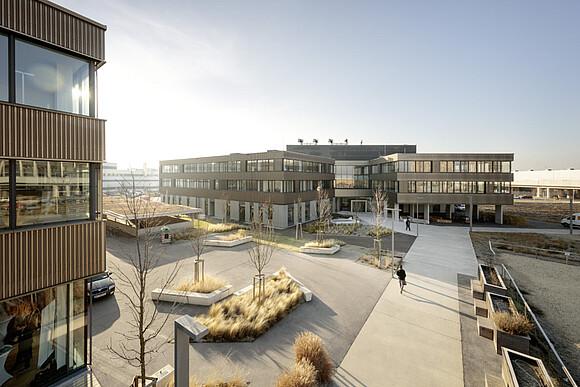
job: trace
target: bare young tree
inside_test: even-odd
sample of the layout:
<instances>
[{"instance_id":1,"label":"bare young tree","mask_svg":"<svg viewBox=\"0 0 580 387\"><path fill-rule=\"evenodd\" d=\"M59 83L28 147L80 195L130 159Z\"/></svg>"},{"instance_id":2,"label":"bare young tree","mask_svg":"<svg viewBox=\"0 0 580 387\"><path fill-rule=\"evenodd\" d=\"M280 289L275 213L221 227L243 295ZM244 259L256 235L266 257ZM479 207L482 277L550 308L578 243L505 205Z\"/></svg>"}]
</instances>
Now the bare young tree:
<instances>
[{"instance_id":1,"label":"bare young tree","mask_svg":"<svg viewBox=\"0 0 580 387\"><path fill-rule=\"evenodd\" d=\"M265 295L265 278L263 271L270 262L273 253L275 248L275 238L271 227L267 226L266 231L263 226L263 221L254 222L255 228L253 231L253 240L249 245L247 250L250 262L255 268L258 274L254 275L253 284L253 297L255 300L257 294L258 302L261 304ZM267 211L270 209L265 205L263 208Z\"/></svg>"},{"instance_id":2,"label":"bare young tree","mask_svg":"<svg viewBox=\"0 0 580 387\"><path fill-rule=\"evenodd\" d=\"M316 219L317 239L317 243L322 244L323 240L324 228L330 218L332 209L332 205L328 195L328 191L322 188L322 183L320 181L317 189L316 208L317 221Z\"/></svg>"},{"instance_id":3,"label":"bare young tree","mask_svg":"<svg viewBox=\"0 0 580 387\"><path fill-rule=\"evenodd\" d=\"M303 204L301 196L299 196L297 200L297 209L296 230L296 239L302 239L303 237L302 216L302 210Z\"/></svg>"},{"instance_id":4,"label":"bare young tree","mask_svg":"<svg viewBox=\"0 0 580 387\"><path fill-rule=\"evenodd\" d=\"M381 220L387 206L388 202L388 198L386 192L383 191L380 185L373 190L372 196L372 200L370 204L371 209L375 223L374 227L375 235L374 246L376 250L376 255L377 261L380 268L382 265L382 258L381 253L382 249L381 234Z\"/></svg>"},{"instance_id":5,"label":"bare young tree","mask_svg":"<svg viewBox=\"0 0 580 387\"><path fill-rule=\"evenodd\" d=\"M126 217L137 229L135 240L133 247L122 249L123 256L130 264L130 270L122 269L117 265L113 265L119 282L125 286L117 286L117 292L121 294L125 299L132 318L128 321L132 329L116 333L122 336L123 340L116 340L114 345L112 339L108 347L112 353L128 362L131 366L139 368L139 375L134 382L140 381L141 385L145 386L147 378L146 366L150 362L152 354L156 353L161 346L165 344L165 340L158 339L158 335L169 319L177 305L175 303L165 316L160 316L158 309L153 306L148 291L152 283L160 283L164 291L174 279L178 272L179 264L175 265L169 270L164 278L155 269L159 266L163 253L159 239L159 234L153 231L157 225L156 220L161 213L156 210L159 204L148 200L143 200L135 195L135 176L131 174L130 179L122 184L121 192L125 193L122 202L122 211Z\"/></svg>"},{"instance_id":6,"label":"bare young tree","mask_svg":"<svg viewBox=\"0 0 580 387\"><path fill-rule=\"evenodd\" d=\"M194 282L204 281L205 276L204 269L204 260L200 258L206 247L205 243L207 239L209 233L208 228L200 225L197 229L192 229L188 237L193 251L196 256L194 263Z\"/></svg>"}]
</instances>

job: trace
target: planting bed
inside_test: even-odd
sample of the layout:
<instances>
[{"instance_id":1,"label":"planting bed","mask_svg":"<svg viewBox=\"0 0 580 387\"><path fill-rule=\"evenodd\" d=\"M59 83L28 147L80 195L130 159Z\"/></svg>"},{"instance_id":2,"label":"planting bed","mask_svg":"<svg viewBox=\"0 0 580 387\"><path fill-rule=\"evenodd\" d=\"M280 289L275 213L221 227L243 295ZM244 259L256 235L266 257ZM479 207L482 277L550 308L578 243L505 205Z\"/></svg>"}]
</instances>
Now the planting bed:
<instances>
[{"instance_id":1,"label":"planting bed","mask_svg":"<svg viewBox=\"0 0 580 387\"><path fill-rule=\"evenodd\" d=\"M210 309L207 315L197 316L196 320L208 327L209 333L203 341L252 341L259 337L301 303L304 299L303 292L297 284L281 270L279 273L266 281L266 294L261 305L253 296L253 292L248 292L214 305Z\"/></svg>"},{"instance_id":2,"label":"planting bed","mask_svg":"<svg viewBox=\"0 0 580 387\"><path fill-rule=\"evenodd\" d=\"M525 386L550 387L554 386L541 360L521 353L504 348L502 351L503 356L502 363L502 376L505 382L508 387Z\"/></svg>"}]
</instances>

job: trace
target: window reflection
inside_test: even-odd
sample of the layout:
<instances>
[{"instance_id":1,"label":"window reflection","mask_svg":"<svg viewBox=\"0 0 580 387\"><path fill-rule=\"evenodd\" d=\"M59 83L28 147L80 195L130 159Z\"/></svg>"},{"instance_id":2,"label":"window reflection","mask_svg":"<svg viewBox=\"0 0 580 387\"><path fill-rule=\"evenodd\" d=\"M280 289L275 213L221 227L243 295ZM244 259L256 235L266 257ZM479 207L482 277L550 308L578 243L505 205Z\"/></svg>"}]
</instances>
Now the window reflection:
<instances>
[{"instance_id":1,"label":"window reflection","mask_svg":"<svg viewBox=\"0 0 580 387\"><path fill-rule=\"evenodd\" d=\"M89 218L89 163L41 161L19 160L16 165L16 194L17 226L54 222Z\"/></svg>"},{"instance_id":2,"label":"window reflection","mask_svg":"<svg viewBox=\"0 0 580 387\"><path fill-rule=\"evenodd\" d=\"M0 101L8 101L9 95L9 86L8 81L9 77L8 68L8 40L7 36L0 35Z\"/></svg>"},{"instance_id":3,"label":"window reflection","mask_svg":"<svg viewBox=\"0 0 580 387\"><path fill-rule=\"evenodd\" d=\"M56 110L85 115L89 115L89 66L88 62L66 55L21 41L16 40L16 53L15 57L16 69L15 77L16 83L16 102L48 109Z\"/></svg>"},{"instance_id":4,"label":"window reflection","mask_svg":"<svg viewBox=\"0 0 580 387\"><path fill-rule=\"evenodd\" d=\"M0 160L0 228L5 228L9 226L9 160Z\"/></svg>"},{"instance_id":5,"label":"window reflection","mask_svg":"<svg viewBox=\"0 0 580 387\"><path fill-rule=\"evenodd\" d=\"M72 283L0 303L0 386L14 386L45 385L85 364L85 284L83 280Z\"/></svg>"}]
</instances>

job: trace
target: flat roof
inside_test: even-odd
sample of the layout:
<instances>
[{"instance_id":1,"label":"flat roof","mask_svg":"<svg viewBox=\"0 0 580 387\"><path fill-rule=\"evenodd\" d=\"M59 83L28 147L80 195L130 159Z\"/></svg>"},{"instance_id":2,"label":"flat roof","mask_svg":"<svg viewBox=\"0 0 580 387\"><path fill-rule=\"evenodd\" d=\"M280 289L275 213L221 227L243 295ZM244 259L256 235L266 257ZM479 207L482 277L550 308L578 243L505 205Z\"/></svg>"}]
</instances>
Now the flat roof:
<instances>
[{"instance_id":1,"label":"flat roof","mask_svg":"<svg viewBox=\"0 0 580 387\"><path fill-rule=\"evenodd\" d=\"M142 199L137 198L139 206L136 211L136 215L137 219L142 219L148 217L159 217L203 213L200 208L191 207L179 205L174 205L166 204L161 202ZM103 199L103 212L115 216L116 218L128 220L134 220L135 216L129 208L127 201L130 201L134 199L128 199L122 196L105 196Z\"/></svg>"}]
</instances>

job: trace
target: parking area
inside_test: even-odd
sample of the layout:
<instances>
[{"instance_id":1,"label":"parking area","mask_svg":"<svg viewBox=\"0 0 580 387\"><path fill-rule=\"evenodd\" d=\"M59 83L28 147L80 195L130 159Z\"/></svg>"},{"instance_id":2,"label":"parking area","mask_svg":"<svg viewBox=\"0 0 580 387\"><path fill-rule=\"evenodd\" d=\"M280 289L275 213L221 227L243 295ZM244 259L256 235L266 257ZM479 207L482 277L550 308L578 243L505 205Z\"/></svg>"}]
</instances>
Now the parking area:
<instances>
[{"instance_id":1,"label":"parking area","mask_svg":"<svg viewBox=\"0 0 580 387\"><path fill-rule=\"evenodd\" d=\"M204 377L221 368L227 374L236 369L247 377L252 386L271 386L283 370L290 367L293 361L292 345L295 338L301 331L310 331L322 337L332 359L336 364L340 363L390 280L390 271L381 271L355 262L361 256L355 251L342 250L333 256L313 256L282 250L276 250L265 273L272 273L283 267L313 291L314 297L311 302L302 304L255 342L229 343L197 343L190 346L190 371ZM128 273L132 270L127 253L134 251L134 239L118 237L107 239L107 258L108 266L117 282L117 294L94 301L93 309L93 366L95 374L102 385L128 385L138 370L115 356L106 348L111 345L117 346L121 341L135 349L137 344L125 342L118 332L125 332L132 329L130 322L131 312L126 299L121 293L130 290L128 286L119 281L115 271ZM222 277L231 283L235 291L251 283L255 269L249 262L245 245L232 248L208 248L204 254L206 273ZM159 286L169 270L176 264L180 265L179 275L175 282L191 278L193 274L193 252L188 241L179 241L169 245L156 245L162 252L161 264L151 275L152 282L148 284L148 292ZM185 314L194 316L208 312L208 307L183 305L177 308L175 315L159 334L159 340L169 342L173 337L173 319ZM167 344L152 358L147 371L153 373L167 364L173 364L173 344ZM164 319L171 306L167 304L149 302L149 308L157 308L160 312L159 319Z\"/></svg>"}]
</instances>

